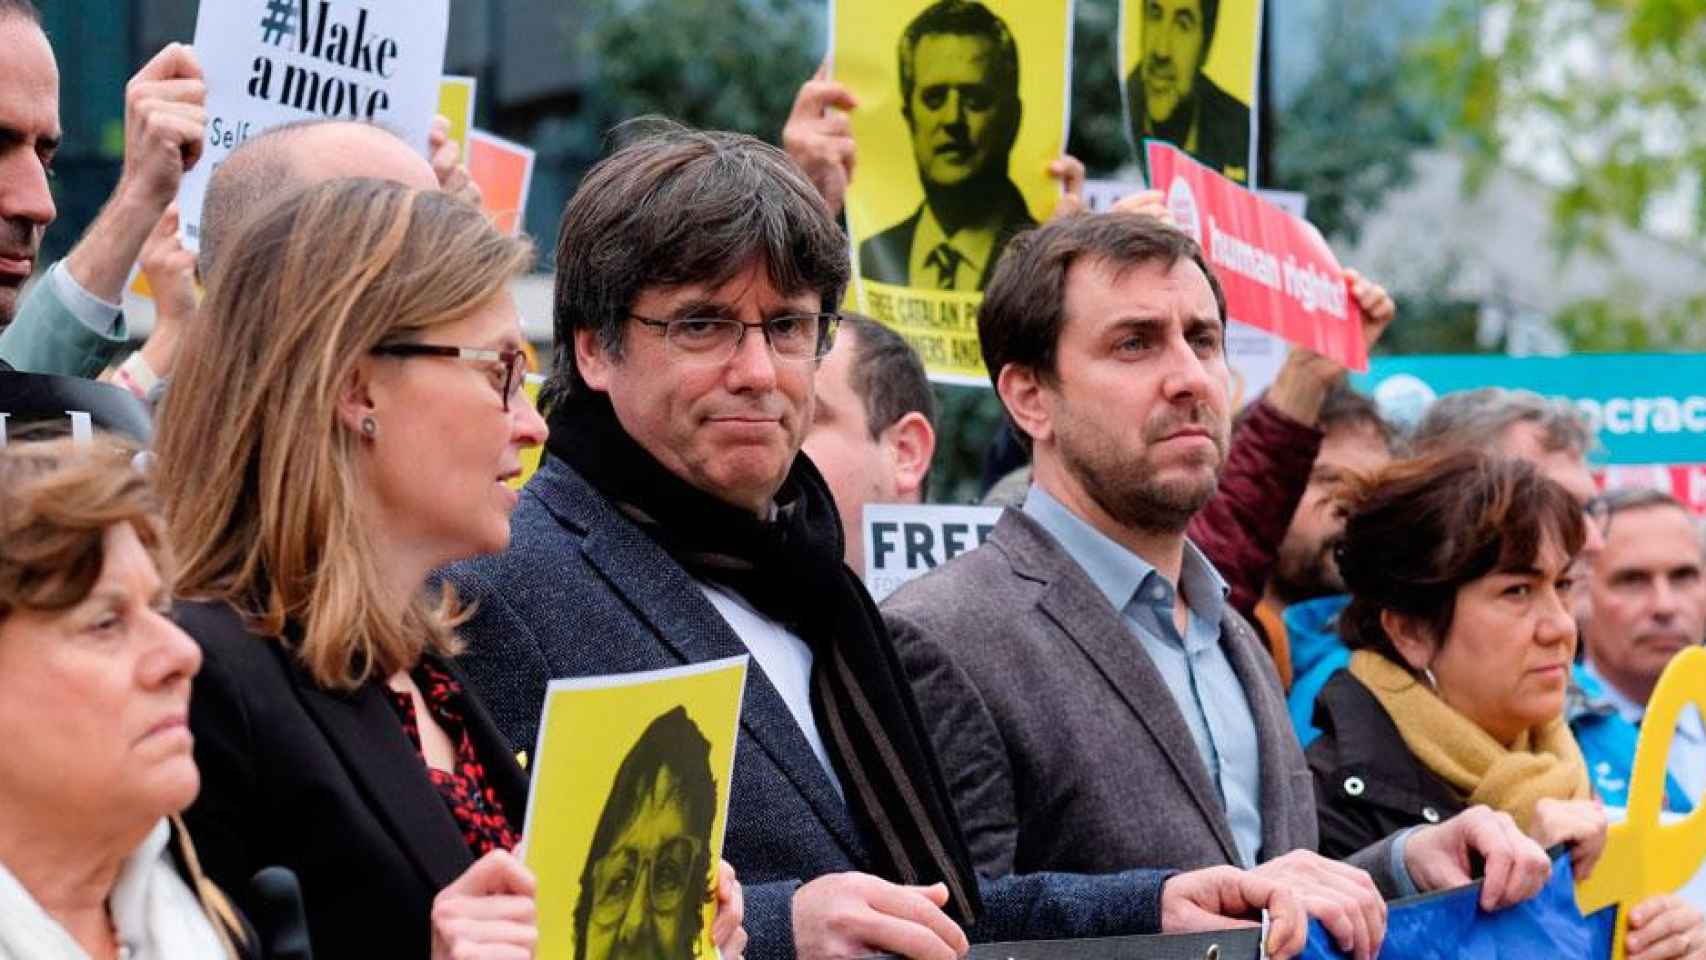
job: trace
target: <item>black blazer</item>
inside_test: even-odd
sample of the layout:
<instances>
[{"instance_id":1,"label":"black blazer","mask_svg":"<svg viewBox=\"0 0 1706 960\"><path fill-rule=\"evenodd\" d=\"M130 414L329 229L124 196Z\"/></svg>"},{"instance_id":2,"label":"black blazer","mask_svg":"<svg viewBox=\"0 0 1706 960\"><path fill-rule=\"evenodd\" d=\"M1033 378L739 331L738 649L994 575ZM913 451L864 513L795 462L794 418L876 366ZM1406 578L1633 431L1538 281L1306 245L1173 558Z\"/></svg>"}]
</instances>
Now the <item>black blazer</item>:
<instances>
[{"instance_id":1,"label":"black blazer","mask_svg":"<svg viewBox=\"0 0 1706 960\"><path fill-rule=\"evenodd\" d=\"M1383 706L1366 687L1343 668L1331 677L1315 702L1314 721L1323 733L1306 750L1306 759L1314 777L1321 853L1331 858L1342 858L1372 841L1405 828L1441 822L1463 811L1467 806L1454 790L1415 759Z\"/></svg>"},{"instance_id":2,"label":"black blazer","mask_svg":"<svg viewBox=\"0 0 1706 960\"><path fill-rule=\"evenodd\" d=\"M299 878L316 960L387 957L427 959L430 955L430 911L433 897L473 863L472 854L377 681L349 695L322 690L276 638L252 634L226 604L191 603L178 606L174 618L200 643L205 659L193 686L190 720L203 787L185 817L205 871L226 890L240 895L255 872L272 864L290 867ZM465 687L467 728L506 814L519 830L524 821L527 781L510 748L453 663L434 660Z\"/></svg>"}]
</instances>

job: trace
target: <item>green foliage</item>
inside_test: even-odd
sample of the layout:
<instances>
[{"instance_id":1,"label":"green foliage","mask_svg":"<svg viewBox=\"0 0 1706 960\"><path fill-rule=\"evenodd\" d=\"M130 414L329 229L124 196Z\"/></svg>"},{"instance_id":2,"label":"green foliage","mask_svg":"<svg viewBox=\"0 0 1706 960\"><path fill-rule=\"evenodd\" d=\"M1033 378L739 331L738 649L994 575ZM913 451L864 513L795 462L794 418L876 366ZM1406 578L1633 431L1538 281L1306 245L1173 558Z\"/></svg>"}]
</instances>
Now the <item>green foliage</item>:
<instances>
[{"instance_id":1,"label":"green foliage","mask_svg":"<svg viewBox=\"0 0 1706 960\"><path fill-rule=\"evenodd\" d=\"M1706 294L1662 309L1649 310L1642 307L1638 291L1620 291L1615 296L1579 302L1562 311L1553 319L1578 352L1706 351L1706 328L1699 323L1699 318L1706 315Z\"/></svg>"},{"instance_id":2,"label":"green foliage","mask_svg":"<svg viewBox=\"0 0 1706 960\"><path fill-rule=\"evenodd\" d=\"M1303 192L1309 197L1309 219L1331 239L1354 242L1365 218L1377 209L1386 192L1411 180L1411 153L1433 139L1416 94L1406 86L1401 59L1385 55L1381 31L1388 8L1371 0L1341 0L1330 5L1333 28L1323 36L1313 73L1283 111L1274 111L1273 151L1266 161L1269 185Z\"/></svg>"},{"instance_id":3,"label":"green foliage","mask_svg":"<svg viewBox=\"0 0 1706 960\"><path fill-rule=\"evenodd\" d=\"M1449 0L1435 32L1417 47L1420 78L1426 82L1447 130L1472 160L1469 188L1476 189L1491 166L1509 160L1515 143L1562 172L1565 183L1553 203L1553 242L1560 250L1604 248L1606 226L1616 223L1639 227L1661 202L1674 202L1679 187L1695 186L1690 221L1694 238L1706 242L1706 128L1700 121L1706 114L1706 0Z\"/></svg>"},{"instance_id":4,"label":"green foliage","mask_svg":"<svg viewBox=\"0 0 1706 960\"><path fill-rule=\"evenodd\" d=\"M821 4L779 0L595 0L581 7L585 23L572 38L572 50L596 65L578 123L595 137L624 120L648 114L664 115L695 127L743 131L776 143L798 87L812 74L824 54L824 8Z\"/></svg>"}]
</instances>

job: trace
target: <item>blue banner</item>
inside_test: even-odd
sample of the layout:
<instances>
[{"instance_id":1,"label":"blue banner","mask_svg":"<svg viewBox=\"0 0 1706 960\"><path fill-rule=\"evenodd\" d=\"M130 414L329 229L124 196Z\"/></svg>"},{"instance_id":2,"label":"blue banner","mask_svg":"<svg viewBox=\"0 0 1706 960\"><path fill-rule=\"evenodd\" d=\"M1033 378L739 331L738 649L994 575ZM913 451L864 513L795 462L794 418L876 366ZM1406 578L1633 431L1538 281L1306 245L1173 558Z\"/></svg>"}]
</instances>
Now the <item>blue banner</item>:
<instances>
[{"instance_id":1,"label":"blue banner","mask_svg":"<svg viewBox=\"0 0 1706 960\"><path fill-rule=\"evenodd\" d=\"M1590 421L1601 447L1593 461L1611 464L1669 464L1706 463L1706 354L1608 354L1542 358L1512 358L1497 355L1372 357L1370 374L1353 376L1352 385L1373 395L1387 417L1411 426L1429 402L1446 393L1487 386L1527 389L1574 403Z\"/></svg>"},{"instance_id":2,"label":"blue banner","mask_svg":"<svg viewBox=\"0 0 1706 960\"><path fill-rule=\"evenodd\" d=\"M1386 937L1379 955L1380 960L1509 960L1513 958L1545 958L1549 960L1608 960L1614 907L1584 919L1577 908L1569 859L1565 854L1554 861L1552 879L1537 897L1493 914L1479 909L1480 884L1390 903ZM1311 921L1308 943L1301 957L1305 960L1337 960L1349 956L1334 945L1332 938L1317 921Z\"/></svg>"}]
</instances>

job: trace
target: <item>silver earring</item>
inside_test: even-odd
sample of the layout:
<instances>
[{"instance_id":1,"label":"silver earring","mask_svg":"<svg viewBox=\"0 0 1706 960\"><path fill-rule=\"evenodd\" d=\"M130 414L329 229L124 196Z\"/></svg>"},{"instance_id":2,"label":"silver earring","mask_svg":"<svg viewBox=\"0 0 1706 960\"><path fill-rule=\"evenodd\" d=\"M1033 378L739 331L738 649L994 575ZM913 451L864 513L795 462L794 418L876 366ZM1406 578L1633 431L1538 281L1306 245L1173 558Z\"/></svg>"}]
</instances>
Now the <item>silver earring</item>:
<instances>
[{"instance_id":1,"label":"silver earring","mask_svg":"<svg viewBox=\"0 0 1706 960\"><path fill-rule=\"evenodd\" d=\"M1436 678L1430 668L1424 668L1423 673L1431 689L1437 694L1439 690Z\"/></svg>"},{"instance_id":2,"label":"silver earring","mask_svg":"<svg viewBox=\"0 0 1706 960\"><path fill-rule=\"evenodd\" d=\"M377 421L371 416L364 416L360 422L360 430L363 436L368 440L375 440L377 433Z\"/></svg>"}]
</instances>

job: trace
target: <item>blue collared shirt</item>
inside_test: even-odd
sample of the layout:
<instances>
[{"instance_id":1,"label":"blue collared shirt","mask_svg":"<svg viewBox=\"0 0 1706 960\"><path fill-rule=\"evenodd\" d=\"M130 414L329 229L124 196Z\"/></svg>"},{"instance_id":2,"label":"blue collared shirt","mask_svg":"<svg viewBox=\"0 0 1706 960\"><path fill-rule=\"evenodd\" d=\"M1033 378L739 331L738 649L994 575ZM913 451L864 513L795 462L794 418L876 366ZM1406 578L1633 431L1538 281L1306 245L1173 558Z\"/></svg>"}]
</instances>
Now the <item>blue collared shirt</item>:
<instances>
[{"instance_id":1,"label":"blue collared shirt","mask_svg":"<svg viewBox=\"0 0 1706 960\"><path fill-rule=\"evenodd\" d=\"M1694 704L1686 704L1680 713L1668 760L1668 772L1690 802L1698 802L1706 791L1706 726ZM1595 668L1590 655L1578 669L1596 682L1600 700L1614 708L1630 724L1639 729L1646 712L1646 705L1634 702L1615 687Z\"/></svg>"},{"instance_id":2,"label":"blue collared shirt","mask_svg":"<svg viewBox=\"0 0 1706 960\"><path fill-rule=\"evenodd\" d=\"M1179 591L1149 563L1077 517L1041 488L1033 484L1021 509L1055 538L1111 604L1160 673L1185 720L1211 781L1216 786L1244 867L1255 866L1262 842L1261 775L1257 732L1247 696L1220 641L1220 628L1228 591L1227 584L1195 546L1186 541L1180 577L1186 604L1186 628L1182 636L1173 617Z\"/></svg>"}]
</instances>

